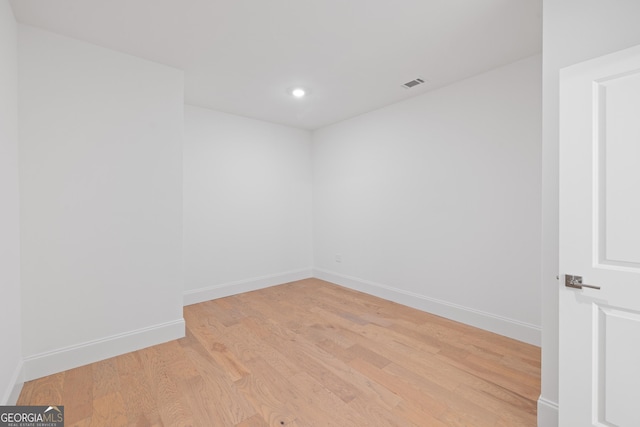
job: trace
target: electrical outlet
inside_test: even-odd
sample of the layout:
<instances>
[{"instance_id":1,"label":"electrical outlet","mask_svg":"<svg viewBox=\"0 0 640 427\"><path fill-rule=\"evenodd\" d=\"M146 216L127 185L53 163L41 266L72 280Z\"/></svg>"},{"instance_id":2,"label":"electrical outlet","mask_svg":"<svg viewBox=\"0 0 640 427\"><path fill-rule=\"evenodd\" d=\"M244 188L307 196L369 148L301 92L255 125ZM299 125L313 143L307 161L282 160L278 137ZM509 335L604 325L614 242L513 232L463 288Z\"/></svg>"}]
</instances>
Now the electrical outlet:
<instances>
[{"instance_id":1,"label":"electrical outlet","mask_svg":"<svg viewBox=\"0 0 640 427\"><path fill-rule=\"evenodd\" d=\"M335 262L340 263L342 262L342 255L340 254L336 254L335 257Z\"/></svg>"}]
</instances>

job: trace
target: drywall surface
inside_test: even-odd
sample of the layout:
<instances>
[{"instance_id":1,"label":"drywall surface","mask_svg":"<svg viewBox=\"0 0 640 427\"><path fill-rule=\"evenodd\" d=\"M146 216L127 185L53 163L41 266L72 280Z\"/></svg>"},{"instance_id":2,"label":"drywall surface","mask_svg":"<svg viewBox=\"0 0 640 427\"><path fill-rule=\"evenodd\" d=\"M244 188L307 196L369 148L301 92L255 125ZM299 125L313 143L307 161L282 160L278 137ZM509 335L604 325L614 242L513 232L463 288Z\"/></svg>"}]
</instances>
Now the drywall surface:
<instances>
[{"instance_id":1,"label":"drywall surface","mask_svg":"<svg viewBox=\"0 0 640 427\"><path fill-rule=\"evenodd\" d=\"M19 117L20 143L22 304L23 340L27 379L43 375L179 336L185 332L182 314L182 195L183 73L178 70L20 24L19 29Z\"/></svg>"},{"instance_id":2,"label":"drywall surface","mask_svg":"<svg viewBox=\"0 0 640 427\"><path fill-rule=\"evenodd\" d=\"M539 343L540 307L540 246L541 56L534 56L461 82L316 131L313 136L314 210L314 250L316 274L324 278L529 342Z\"/></svg>"},{"instance_id":3,"label":"drywall surface","mask_svg":"<svg viewBox=\"0 0 640 427\"><path fill-rule=\"evenodd\" d=\"M184 238L185 304L196 302L311 276L311 181L310 132L192 106L185 106L184 182Z\"/></svg>"},{"instance_id":4,"label":"drywall surface","mask_svg":"<svg viewBox=\"0 0 640 427\"><path fill-rule=\"evenodd\" d=\"M20 382L20 373L22 356L21 345L20 285L19 234L18 133L17 64L17 27L9 1L1 0L0 5L0 293L0 336L2 349L0 353L0 405L14 404L14 386Z\"/></svg>"},{"instance_id":5,"label":"drywall surface","mask_svg":"<svg viewBox=\"0 0 640 427\"><path fill-rule=\"evenodd\" d=\"M637 20L640 15L640 2L633 0L623 0L612 2L605 2L594 0L543 0L543 160L542 164L543 190L543 225L542 270L542 394L539 409L539 426L549 427L557 425L558 381L558 285L556 275L565 273L558 271L558 205L559 165L558 161L559 107L559 70L570 65L636 45L640 43L640 27Z\"/></svg>"}]
</instances>

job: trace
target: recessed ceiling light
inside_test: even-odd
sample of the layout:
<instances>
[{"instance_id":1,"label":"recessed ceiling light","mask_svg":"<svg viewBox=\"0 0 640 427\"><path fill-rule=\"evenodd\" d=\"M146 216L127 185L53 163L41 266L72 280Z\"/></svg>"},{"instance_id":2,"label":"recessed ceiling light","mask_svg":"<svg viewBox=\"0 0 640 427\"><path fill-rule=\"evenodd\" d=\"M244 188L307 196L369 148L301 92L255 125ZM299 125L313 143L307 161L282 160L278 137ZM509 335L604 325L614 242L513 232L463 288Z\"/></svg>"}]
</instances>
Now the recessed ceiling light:
<instances>
[{"instance_id":1,"label":"recessed ceiling light","mask_svg":"<svg viewBox=\"0 0 640 427\"><path fill-rule=\"evenodd\" d=\"M294 97L299 98L301 98L305 96L306 95L306 91L304 89L300 88L294 88L291 93Z\"/></svg>"}]
</instances>

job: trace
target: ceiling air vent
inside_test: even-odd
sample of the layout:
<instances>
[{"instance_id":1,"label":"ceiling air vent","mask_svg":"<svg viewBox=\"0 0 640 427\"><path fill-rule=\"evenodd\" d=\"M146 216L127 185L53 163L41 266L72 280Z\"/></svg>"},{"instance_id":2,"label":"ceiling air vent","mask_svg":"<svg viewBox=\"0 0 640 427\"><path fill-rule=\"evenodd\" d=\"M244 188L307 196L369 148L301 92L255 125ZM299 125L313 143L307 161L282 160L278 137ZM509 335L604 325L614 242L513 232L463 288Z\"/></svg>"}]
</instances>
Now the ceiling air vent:
<instances>
[{"instance_id":1,"label":"ceiling air vent","mask_svg":"<svg viewBox=\"0 0 640 427\"><path fill-rule=\"evenodd\" d=\"M425 83L425 80L421 78L417 78L415 79L410 81L403 84L402 87L406 88L404 89L409 89L419 85Z\"/></svg>"}]
</instances>

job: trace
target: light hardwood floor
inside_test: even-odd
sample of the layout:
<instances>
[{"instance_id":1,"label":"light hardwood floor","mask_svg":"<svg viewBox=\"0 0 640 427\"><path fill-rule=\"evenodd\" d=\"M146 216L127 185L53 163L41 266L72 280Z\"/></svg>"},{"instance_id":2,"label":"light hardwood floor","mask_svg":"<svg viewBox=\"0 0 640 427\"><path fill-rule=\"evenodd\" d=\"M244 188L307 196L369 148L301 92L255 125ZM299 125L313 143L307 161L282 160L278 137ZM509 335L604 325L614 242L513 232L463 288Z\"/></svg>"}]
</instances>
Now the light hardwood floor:
<instances>
[{"instance_id":1,"label":"light hardwood floor","mask_svg":"<svg viewBox=\"0 0 640 427\"><path fill-rule=\"evenodd\" d=\"M66 426L234 426L243 427L266 426L510 426L536 426L536 400L540 392L540 353L539 348L315 279L308 279L257 291L184 307L187 334L185 338L106 360L26 383L18 404L45 405L56 404L65 405Z\"/></svg>"}]
</instances>

